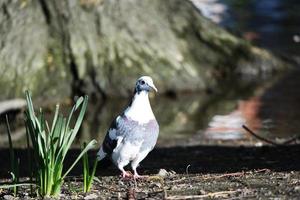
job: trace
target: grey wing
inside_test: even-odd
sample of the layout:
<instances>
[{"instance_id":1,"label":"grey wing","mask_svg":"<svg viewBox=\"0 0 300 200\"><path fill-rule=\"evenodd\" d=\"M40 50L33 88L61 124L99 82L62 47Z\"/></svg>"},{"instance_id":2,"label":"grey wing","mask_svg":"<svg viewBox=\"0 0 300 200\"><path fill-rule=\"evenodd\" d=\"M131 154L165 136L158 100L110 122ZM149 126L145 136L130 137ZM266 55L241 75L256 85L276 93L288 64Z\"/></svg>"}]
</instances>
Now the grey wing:
<instances>
[{"instance_id":1,"label":"grey wing","mask_svg":"<svg viewBox=\"0 0 300 200\"><path fill-rule=\"evenodd\" d=\"M140 150L148 149L152 150L156 144L158 138L159 132L159 126L157 122L158 121L153 121L149 123L148 128L148 133L147 133L144 141L142 145L142 149Z\"/></svg>"},{"instance_id":2,"label":"grey wing","mask_svg":"<svg viewBox=\"0 0 300 200\"><path fill-rule=\"evenodd\" d=\"M101 147L97 155L98 155L98 159L101 160L107 155L111 155L111 154L117 145L117 140L118 140L117 136L119 131L119 122L120 116L119 116L114 120L113 121L109 129L107 132Z\"/></svg>"}]
</instances>

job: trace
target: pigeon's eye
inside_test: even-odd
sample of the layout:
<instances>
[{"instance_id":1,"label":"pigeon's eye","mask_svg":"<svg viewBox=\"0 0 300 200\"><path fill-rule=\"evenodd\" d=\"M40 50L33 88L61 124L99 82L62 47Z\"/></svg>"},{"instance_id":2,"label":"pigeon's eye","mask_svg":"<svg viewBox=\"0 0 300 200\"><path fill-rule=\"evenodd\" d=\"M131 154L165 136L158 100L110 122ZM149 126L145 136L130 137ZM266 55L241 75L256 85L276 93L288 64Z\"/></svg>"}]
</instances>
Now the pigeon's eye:
<instances>
[{"instance_id":1,"label":"pigeon's eye","mask_svg":"<svg viewBox=\"0 0 300 200\"><path fill-rule=\"evenodd\" d=\"M140 84L141 82L141 85L143 85L145 84L145 81L141 80Z\"/></svg>"}]
</instances>

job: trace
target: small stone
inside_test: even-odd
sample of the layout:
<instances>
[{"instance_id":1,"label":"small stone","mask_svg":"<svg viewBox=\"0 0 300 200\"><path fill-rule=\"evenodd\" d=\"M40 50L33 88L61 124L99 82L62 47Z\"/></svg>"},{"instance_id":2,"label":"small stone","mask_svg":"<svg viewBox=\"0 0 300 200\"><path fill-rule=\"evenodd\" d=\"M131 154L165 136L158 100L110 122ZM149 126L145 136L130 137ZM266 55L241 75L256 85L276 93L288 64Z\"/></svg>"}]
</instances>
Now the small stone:
<instances>
[{"instance_id":1,"label":"small stone","mask_svg":"<svg viewBox=\"0 0 300 200\"><path fill-rule=\"evenodd\" d=\"M84 197L85 200L98 199L98 195L94 193L92 193Z\"/></svg>"},{"instance_id":2,"label":"small stone","mask_svg":"<svg viewBox=\"0 0 300 200\"><path fill-rule=\"evenodd\" d=\"M294 186L294 191L299 192L300 192L300 186L296 186L295 188Z\"/></svg>"},{"instance_id":3,"label":"small stone","mask_svg":"<svg viewBox=\"0 0 300 200\"><path fill-rule=\"evenodd\" d=\"M299 35L295 35L294 34L293 39L295 43L299 43L300 41L300 36Z\"/></svg>"},{"instance_id":4,"label":"small stone","mask_svg":"<svg viewBox=\"0 0 300 200\"><path fill-rule=\"evenodd\" d=\"M4 195L3 199L4 198L6 200L13 200L15 198L11 195Z\"/></svg>"},{"instance_id":5,"label":"small stone","mask_svg":"<svg viewBox=\"0 0 300 200\"><path fill-rule=\"evenodd\" d=\"M206 195L206 191L202 189L200 190L200 194L204 195L205 193Z\"/></svg>"},{"instance_id":6,"label":"small stone","mask_svg":"<svg viewBox=\"0 0 300 200\"><path fill-rule=\"evenodd\" d=\"M263 145L263 143L262 142L259 142L255 143L255 146L258 147L262 147Z\"/></svg>"},{"instance_id":7,"label":"small stone","mask_svg":"<svg viewBox=\"0 0 300 200\"><path fill-rule=\"evenodd\" d=\"M157 175L161 177L170 177L176 175L176 172L172 170L170 171L168 171L164 169L160 169Z\"/></svg>"},{"instance_id":8,"label":"small stone","mask_svg":"<svg viewBox=\"0 0 300 200\"><path fill-rule=\"evenodd\" d=\"M166 177L170 174L167 172L168 171L164 169L160 169L158 173L158 176L165 177Z\"/></svg>"}]
</instances>

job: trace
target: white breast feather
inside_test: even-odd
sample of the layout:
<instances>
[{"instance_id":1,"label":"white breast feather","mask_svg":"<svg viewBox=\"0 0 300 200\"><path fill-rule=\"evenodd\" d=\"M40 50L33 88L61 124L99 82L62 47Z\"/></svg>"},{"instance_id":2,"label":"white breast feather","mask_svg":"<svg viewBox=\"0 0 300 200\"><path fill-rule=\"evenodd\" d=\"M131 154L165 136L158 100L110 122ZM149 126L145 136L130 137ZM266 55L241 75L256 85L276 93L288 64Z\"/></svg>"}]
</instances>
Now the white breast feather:
<instances>
[{"instance_id":1,"label":"white breast feather","mask_svg":"<svg viewBox=\"0 0 300 200\"><path fill-rule=\"evenodd\" d=\"M140 123L141 124L149 122L151 120L155 119L153 112L151 108L150 101L149 103L148 93L144 91L143 91L134 96L131 106L126 109L124 113L125 113L125 116L130 118L131 119Z\"/></svg>"}]
</instances>

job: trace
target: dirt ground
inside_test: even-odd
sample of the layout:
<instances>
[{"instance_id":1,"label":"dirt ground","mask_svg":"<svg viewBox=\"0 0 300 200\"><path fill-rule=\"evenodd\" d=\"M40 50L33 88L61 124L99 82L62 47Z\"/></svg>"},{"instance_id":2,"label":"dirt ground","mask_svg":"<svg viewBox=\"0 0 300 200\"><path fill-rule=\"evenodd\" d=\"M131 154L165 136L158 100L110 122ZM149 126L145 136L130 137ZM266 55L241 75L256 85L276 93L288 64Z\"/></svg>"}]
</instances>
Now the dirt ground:
<instances>
[{"instance_id":1,"label":"dirt ground","mask_svg":"<svg viewBox=\"0 0 300 200\"><path fill-rule=\"evenodd\" d=\"M231 173L193 174L176 174L173 172L168 172L164 170L160 170L160 176L156 175L151 176L143 180L125 180L115 176L99 177L100 182L95 181L91 192L87 194L81 193L82 183L82 179L79 177L76 178L72 177L65 183L60 199L167 199L171 200L190 199L239 199L243 198L252 199L300 199L300 172L291 171L289 172L274 172L267 169L261 169L255 170ZM24 187L18 199L34 199L34 197L29 197L29 189ZM12 195L7 190L1 191L1 199L14 199Z\"/></svg>"},{"instance_id":2,"label":"dirt ground","mask_svg":"<svg viewBox=\"0 0 300 200\"><path fill-rule=\"evenodd\" d=\"M65 182L60 199L239 199L243 198L254 199L300 199L300 145L278 146L247 147L243 146L210 146L201 145L197 146L173 147L158 148L151 152L147 158L139 168L140 174L146 174L151 176L147 179L135 181L121 179L117 170L114 166L110 166L105 163L100 163L96 173L100 181L95 181L91 192L85 195L81 191L82 188L81 169L80 165L75 169ZM8 150L4 149L0 151L1 166L0 173L1 177L8 176L9 162L7 162ZM28 187L21 190L19 199L30 199ZM11 193L7 190L0 191L0 198L5 199L12 199ZM18 154L21 159L21 165L26 162L26 150L19 149ZM69 164L78 154L79 150L73 150L68 158ZM23 164L21 175L25 176L28 171L25 164ZM95 153L91 151L91 156Z\"/></svg>"},{"instance_id":3,"label":"dirt ground","mask_svg":"<svg viewBox=\"0 0 300 200\"><path fill-rule=\"evenodd\" d=\"M265 199L269 198L290 199L294 198L296 199L300 197L300 172L294 172L285 173L281 172L273 172L267 169L266 169L223 174L174 174L171 172L167 173L167 177L161 178L158 176L150 176L148 180L133 182L135 181L125 181L115 177L105 177L100 179L102 183L95 183L95 190L88 194L85 198L96 196L106 199L168 199L172 200L179 199L211 199L220 198L224 199L247 198L260 198Z\"/></svg>"}]
</instances>

